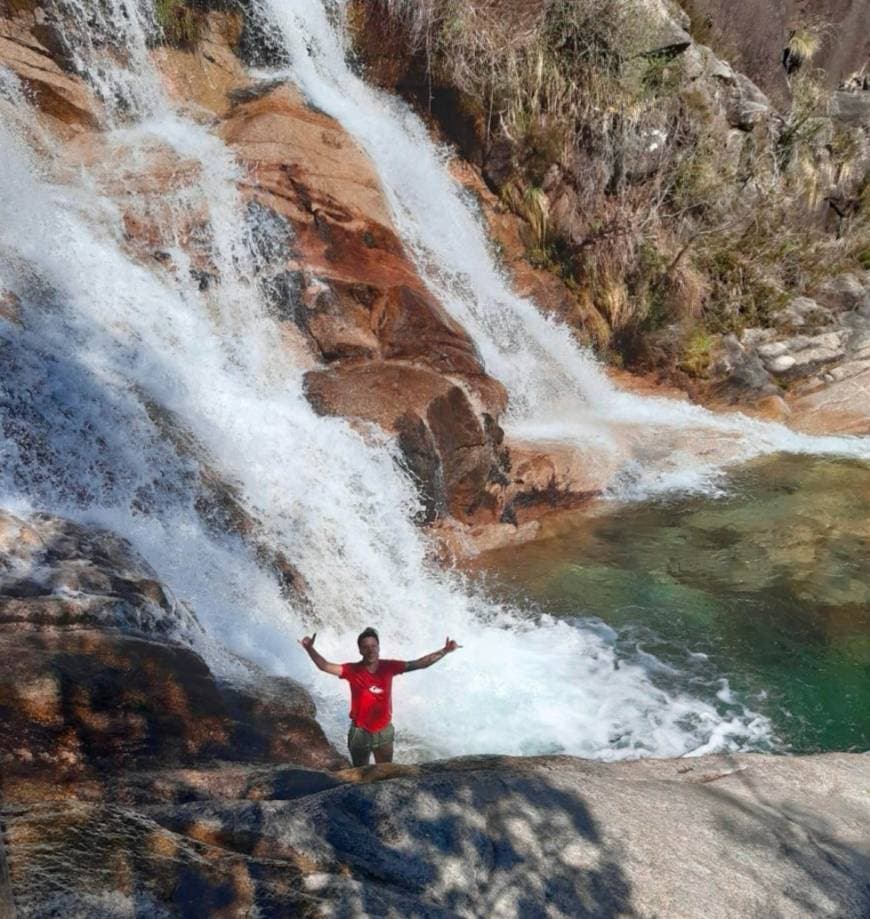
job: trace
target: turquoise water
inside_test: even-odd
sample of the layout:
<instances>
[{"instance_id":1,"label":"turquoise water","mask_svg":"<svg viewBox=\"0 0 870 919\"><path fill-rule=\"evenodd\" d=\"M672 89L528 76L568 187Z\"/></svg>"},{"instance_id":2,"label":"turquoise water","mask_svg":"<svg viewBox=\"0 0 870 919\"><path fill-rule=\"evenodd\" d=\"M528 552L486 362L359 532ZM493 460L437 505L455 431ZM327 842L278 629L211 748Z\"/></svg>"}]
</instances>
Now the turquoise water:
<instances>
[{"instance_id":1,"label":"turquoise water","mask_svg":"<svg viewBox=\"0 0 870 919\"><path fill-rule=\"evenodd\" d=\"M483 569L491 590L561 617L597 617L615 631L615 640L624 657L646 660L664 683L724 702L735 698L772 721L777 748L797 752L870 749L870 467L862 463L787 456L756 462L733 473L725 484L725 494L717 498L683 497L615 507L599 506L594 513L568 515L549 525L545 538L530 545L489 553L476 567Z\"/></svg>"}]
</instances>

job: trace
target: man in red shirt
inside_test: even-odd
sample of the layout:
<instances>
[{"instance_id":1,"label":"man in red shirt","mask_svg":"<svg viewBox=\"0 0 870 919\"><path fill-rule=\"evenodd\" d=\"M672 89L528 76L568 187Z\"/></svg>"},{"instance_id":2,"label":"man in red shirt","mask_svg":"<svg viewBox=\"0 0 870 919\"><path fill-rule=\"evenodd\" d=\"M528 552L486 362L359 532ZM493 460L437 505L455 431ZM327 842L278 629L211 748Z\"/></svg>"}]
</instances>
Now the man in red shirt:
<instances>
[{"instance_id":1,"label":"man in red shirt","mask_svg":"<svg viewBox=\"0 0 870 919\"><path fill-rule=\"evenodd\" d=\"M393 760L394 729L391 723L392 708L391 693L393 676L426 668L461 646L448 637L443 648L413 661L403 661L380 658L378 633L372 628L367 628L358 636L358 647L362 657L360 662L337 664L325 660L314 647L315 634L304 638L299 642L320 670L349 681L351 693L351 725L348 736L348 746L354 766L366 765L372 753L376 763L387 763Z\"/></svg>"}]
</instances>

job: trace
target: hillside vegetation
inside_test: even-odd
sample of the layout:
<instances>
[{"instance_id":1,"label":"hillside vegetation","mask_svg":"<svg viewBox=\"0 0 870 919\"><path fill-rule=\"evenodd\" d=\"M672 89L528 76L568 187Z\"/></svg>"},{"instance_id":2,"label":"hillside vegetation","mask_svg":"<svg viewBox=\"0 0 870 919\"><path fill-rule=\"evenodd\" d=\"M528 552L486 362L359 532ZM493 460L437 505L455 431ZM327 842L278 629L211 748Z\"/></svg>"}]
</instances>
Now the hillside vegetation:
<instances>
[{"instance_id":1,"label":"hillside vegetation","mask_svg":"<svg viewBox=\"0 0 870 919\"><path fill-rule=\"evenodd\" d=\"M814 35L800 32L802 58L789 79L790 105L777 112L759 89L688 35L689 17L678 8L658 2L611 0L475 0L372 0L351 7L350 19L358 53L370 76L413 97L479 166L504 205L524 220L528 259L559 274L594 321L585 321L579 334L618 362L658 366L704 377L719 334L770 325L794 297L811 296L835 275L870 268L870 193L867 125L837 118L832 96L812 62Z\"/></svg>"}]
</instances>

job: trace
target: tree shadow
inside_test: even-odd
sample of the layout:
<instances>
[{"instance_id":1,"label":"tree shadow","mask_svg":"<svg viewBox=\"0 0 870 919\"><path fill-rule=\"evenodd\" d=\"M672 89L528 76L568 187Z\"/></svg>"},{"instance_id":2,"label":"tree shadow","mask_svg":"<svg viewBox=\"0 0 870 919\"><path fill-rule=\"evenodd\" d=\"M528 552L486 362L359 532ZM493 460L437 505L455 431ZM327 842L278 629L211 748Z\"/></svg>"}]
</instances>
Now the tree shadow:
<instances>
[{"instance_id":1,"label":"tree shadow","mask_svg":"<svg viewBox=\"0 0 870 919\"><path fill-rule=\"evenodd\" d=\"M290 861L303 871L306 892L329 902L331 916L399 915L411 919L427 917L502 915L536 916L607 917L636 915L631 902L631 885L620 865L618 850L605 841L583 796L559 778L559 771L497 757L462 760L448 768L416 768L387 772L387 781L349 783L293 802L268 801L218 805L206 804L151 811L150 815L168 829L185 836L205 838L232 851ZM377 766L360 772L378 773Z\"/></svg>"}]
</instances>

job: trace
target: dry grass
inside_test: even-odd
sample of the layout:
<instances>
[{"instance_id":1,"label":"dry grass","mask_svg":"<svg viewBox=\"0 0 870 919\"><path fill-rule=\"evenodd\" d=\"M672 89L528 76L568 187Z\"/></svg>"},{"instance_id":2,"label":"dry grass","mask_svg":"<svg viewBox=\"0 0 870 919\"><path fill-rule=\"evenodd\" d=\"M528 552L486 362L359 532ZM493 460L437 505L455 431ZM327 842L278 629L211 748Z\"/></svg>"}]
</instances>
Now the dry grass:
<instances>
[{"instance_id":1,"label":"dry grass","mask_svg":"<svg viewBox=\"0 0 870 919\"><path fill-rule=\"evenodd\" d=\"M512 150L508 166L495 180L504 203L527 223L529 258L558 272L577 294L578 312L596 345L630 352L641 335L676 322L694 330L685 341L684 371L704 375L710 334L769 323L790 295L809 294L831 275L870 262L870 190L859 174L863 149L854 132L835 128L828 117L829 95L817 73L805 66L791 77L792 105L778 128L743 134L733 155L734 134L718 114L709 94L684 79L680 59L643 53L651 27L634 5L618 0L372 0L404 28L436 83L459 91L465 111L474 112L485 150L496 140ZM822 29L807 27L793 30L788 50L805 65L818 51ZM567 217L550 206L560 186L569 186L579 206ZM662 137L656 155L647 163L633 151L650 147L650 137ZM829 201L843 198L844 214L831 226Z\"/></svg>"},{"instance_id":2,"label":"dry grass","mask_svg":"<svg viewBox=\"0 0 870 919\"><path fill-rule=\"evenodd\" d=\"M172 46L187 49L194 48L199 38L201 25L199 12L195 10L184 0L155 0L154 13L156 22L160 29L164 42Z\"/></svg>"}]
</instances>

